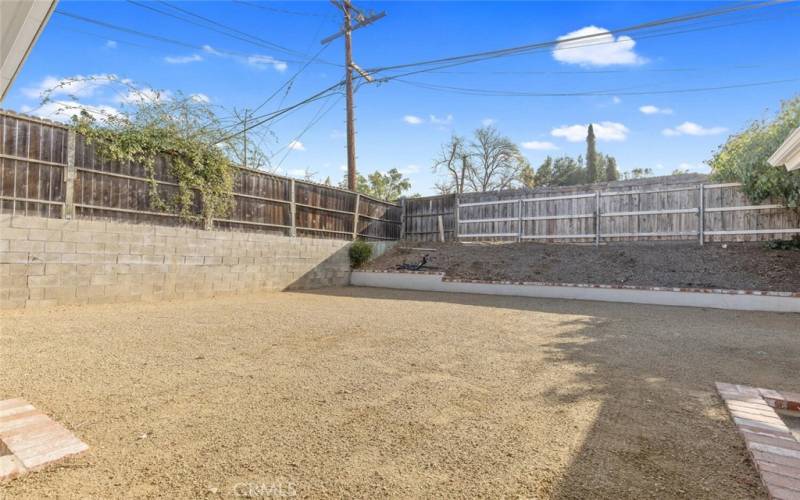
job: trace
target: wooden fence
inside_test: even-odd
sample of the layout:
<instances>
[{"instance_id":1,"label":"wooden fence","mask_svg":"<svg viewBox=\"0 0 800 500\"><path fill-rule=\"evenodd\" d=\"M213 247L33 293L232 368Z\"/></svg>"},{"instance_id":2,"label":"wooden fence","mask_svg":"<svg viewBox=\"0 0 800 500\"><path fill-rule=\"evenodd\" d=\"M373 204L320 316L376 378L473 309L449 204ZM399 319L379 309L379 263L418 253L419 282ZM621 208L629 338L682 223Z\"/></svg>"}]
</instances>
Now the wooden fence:
<instances>
[{"instance_id":1,"label":"wooden fence","mask_svg":"<svg viewBox=\"0 0 800 500\"><path fill-rule=\"evenodd\" d=\"M526 241L592 243L632 240L696 240L701 244L708 241L749 241L780 238L800 233L800 221L796 212L774 203L751 204L736 183L708 183L703 176L683 176L563 188L454 195L405 200L405 237L414 240L436 240L440 238L440 226L446 239L456 239L464 241Z\"/></svg>"},{"instance_id":2,"label":"wooden fence","mask_svg":"<svg viewBox=\"0 0 800 500\"><path fill-rule=\"evenodd\" d=\"M187 222L176 214L154 209L150 202L148 177L143 166L106 160L97 156L95 148L64 125L0 110L0 212L58 218L98 218L171 225L183 225ZM323 238L395 240L401 236L401 207L397 205L338 188L237 167L234 178L234 208L228 216L211 221L216 229L275 232L281 234ZM156 161L155 176L158 191L165 200L177 192L177 181L170 173L167 157ZM193 213L201 214L201 201L197 195Z\"/></svg>"}]
</instances>

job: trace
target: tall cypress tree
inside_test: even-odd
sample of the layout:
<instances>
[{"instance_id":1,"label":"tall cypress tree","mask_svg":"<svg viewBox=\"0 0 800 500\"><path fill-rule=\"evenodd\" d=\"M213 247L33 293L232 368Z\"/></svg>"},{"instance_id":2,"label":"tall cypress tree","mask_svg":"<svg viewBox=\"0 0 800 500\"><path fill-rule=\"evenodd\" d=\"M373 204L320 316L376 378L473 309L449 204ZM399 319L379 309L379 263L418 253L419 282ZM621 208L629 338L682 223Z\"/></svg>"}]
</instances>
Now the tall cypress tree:
<instances>
[{"instance_id":1,"label":"tall cypress tree","mask_svg":"<svg viewBox=\"0 0 800 500\"><path fill-rule=\"evenodd\" d=\"M588 128L587 141L587 151L586 155L587 169L587 180L590 184L598 181L598 160L596 146L596 140L592 124L590 124Z\"/></svg>"}]
</instances>

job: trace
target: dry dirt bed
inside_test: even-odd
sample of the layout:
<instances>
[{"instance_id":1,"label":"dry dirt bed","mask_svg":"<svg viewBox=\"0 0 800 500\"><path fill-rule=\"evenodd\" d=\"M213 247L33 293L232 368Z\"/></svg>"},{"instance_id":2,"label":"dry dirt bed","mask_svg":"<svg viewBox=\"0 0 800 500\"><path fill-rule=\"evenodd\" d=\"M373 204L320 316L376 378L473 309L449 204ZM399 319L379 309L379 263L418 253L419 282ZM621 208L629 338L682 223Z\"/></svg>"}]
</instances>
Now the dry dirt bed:
<instances>
[{"instance_id":1,"label":"dry dirt bed","mask_svg":"<svg viewBox=\"0 0 800 500\"><path fill-rule=\"evenodd\" d=\"M714 380L797 391L800 356L799 316L585 302L348 288L314 293L282 293L174 303L102 306L2 314L0 398L22 397L64 424L92 447L86 454L0 486L0 497L232 497L237 493L295 493L302 497L341 497L718 498L748 498L765 496L738 436L713 388Z\"/></svg>"},{"instance_id":2,"label":"dry dirt bed","mask_svg":"<svg viewBox=\"0 0 800 500\"><path fill-rule=\"evenodd\" d=\"M765 243L728 243L725 249L718 243L701 246L695 242L662 242L627 242L613 243L596 248L591 245L561 245L534 243L478 244L419 242L416 247L436 249L433 251L408 249L412 244L404 243L370 264L369 269L395 269L398 264L417 262L428 252L431 266L451 277L467 279L528 281L567 283L615 284L652 286L738 289L800 292L800 250L770 250Z\"/></svg>"}]
</instances>

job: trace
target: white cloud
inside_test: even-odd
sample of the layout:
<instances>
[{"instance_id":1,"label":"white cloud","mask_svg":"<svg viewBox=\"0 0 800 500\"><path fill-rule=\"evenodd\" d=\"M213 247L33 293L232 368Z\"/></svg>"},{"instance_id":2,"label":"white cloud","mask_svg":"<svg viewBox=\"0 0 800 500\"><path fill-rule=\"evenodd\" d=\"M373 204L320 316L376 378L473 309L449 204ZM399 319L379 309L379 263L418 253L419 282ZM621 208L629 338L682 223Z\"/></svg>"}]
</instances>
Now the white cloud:
<instances>
[{"instance_id":1,"label":"white cloud","mask_svg":"<svg viewBox=\"0 0 800 500\"><path fill-rule=\"evenodd\" d=\"M429 116L431 124L443 126L448 126L452 124L453 120L453 115L449 114L444 117L438 117L432 114Z\"/></svg>"},{"instance_id":2,"label":"white cloud","mask_svg":"<svg viewBox=\"0 0 800 500\"><path fill-rule=\"evenodd\" d=\"M586 66L633 65L639 65L648 61L634 52L636 43L630 36L623 36L615 37L604 28L593 26L587 26L558 38L559 42L552 52L554 59L561 62ZM588 37L583 39L568 41L560 41L581 37Z\"/></svg>"},{"instance_id":3,"label":"white cloud","mask_svg":"<svg viewBox=\"0 0 800 500\"><path fill-rule=\"evenodd\" d=\"M22 106L22 111L38 117L55 121L68 121L72 116L79 115L82 110L86 112L97 120L102 121L109 117L119 116L119 112L116 108L106 105L92 105L82 104L74 101L60 100L49 101L42 105L33 109L27 106Z\"/></svg>"},{"instance_id":4,"label":"white cloud","mask_svg":"<svg viewBox=\"0 0 800 500\"><path fill-rule=\"evenodd\" d=\"M220 51L205 43L201 48L206 54L213 55L221 58L232 59L260 70L271 68L279 72L283 72L288 68L288 64L284 61L280 60L268 55L258 54L247 56L240 56Z\"/></svg>"},{"instance_id":5,"label":"white cloud","mask_svg":"<svg viewBox=\"0 0 800 500\"><path fill-rule=\"evenodd\" d=\"M663 129L662 134L666 136L678 136L682 135L701 136L717 135L728 131L725 127L716 126L707 128L693 122L689 122L687 121L674 128Z\"/></svg>"},{"instance_id":6,"label":"white cloud","mask_svg":"<svg viewBox=\"0 0 800 500\"><path fill-rule=\"evenodd\" d=\"M481 122L482 125L486 127L494 125L497 121L495 119L491 118L484 118Z\"/></svg>"},{"instance_id":7,"label":"white cloud","mask_svg":"<svg viewBox=\"0 0 800 500\"><path fill-rule=\"evenodd\" d=\"M305 151L306 149L304 145L301 141L297 140L294 140L289 143L288 148L292 150L301 151Z\"/></svg>"},{"instance_id":8,"label":"white cloud","mask_svg":"<svg viewBox=\"0 0 800 500\"><path fill-rule=\"evenodd\" d=\"M224 53L218 51L211 46L207 44L206 44L202 46L203 51L209 54L210 54L223 57L226 56Z\"/></svg>"},{"instance_id":9,"label":"white cloud","mask_svg":"<svg viewBox=\"0 0 800 500\"><path fill-rule=\"evenodd\" d=\"M670 108L660 108L656 106L652 105L644 105L639 108L640 112L647 115L660 114L665 114L669 115L673 114L673 110Z\"/></svg>"},{"instance_id":10,"label":"white cloud","mask_svg":"<svg viewBox=\"0 0 800 500\"><path fill-rule=\"evenodd\" d=\"M522 142L522 146L524 149L535 150L555 150L560 149L556 145L551 142L545 141L532 141Z\"/></svg>"},{"instance_id":11,"label":"white cloud","mask_svg":"<svg viewBox=\"0 0 800 500\"><path fill-rule=\"evenodd\" d=\"M612 98L612 102L615 104L620 104L622 101L621 97L615 96Z\"/></svg>"},{"instance_id":12,"label":"white cloud","mask_svg":"<svg viewBox=\"0 0 800 500\"><path fill-rule=\"evenodd\" d=\"M629 130L624 124L608 121L593 124L593 128L597 139L603 141L626 141ZM587 136L588 125L578 124L577 125L563 126L552 129L551 135L555 137L560 137L565 139L570 142L578 142L585 141Z\"/></svg>"},{"instance_id":13,"label":"white cloud","mask_svg":"<svg viewBox=\"0 0 800 500\"><path fill-rule=\"evenodd\" d=\"M347 172L348 169L346 165L340 165L339 168L339 170L343 172Z\"/></svg>"},{"instance_id":14,"label":"white cloud","mask_svg":"<svg viewBox=\"0 0 800 500\"><path fill-rule=\"evenodd\" d=\"M105 47L111 49L116 49L118 45L116 41L112 40L108 40L105 44Z\"/></svg>"},{"instance_id":15,"label":"white cloud","mask_svg":"<svg viewBox=\"0 0 800 500\"><path fill-rule=\"evenodd\" d=\"M398 171L402 174L412 174L417 173L420 171L420 167L414 164L410 164L403 168L399 168Z\"/></svg>"},{"instance_id":16,"label":"white cloud","mask_svg":"<svg viewBox=\"0 0 800 500\"><path fill-rule=\"evenodd\" d=\"M203 103L210 103L211 99L205 94L201 93L190 94L190 98L196 102Z\"/></svg>"},{"instance_id":17,"label":"white cloud","mask_svg":"<svg viewBox=\"0 0 800 500\"><path fill-rule=\"evenodd\" d=\"M49 97L54 98L58 96L69 96L77 98L82 97L90 97L100 88L105 86L118 79L117 75L109 74L96 74L87 76L81 75L77 75L65 78L59 78L51 76L45 77L39 84L34 87L23 88L22 92L25 96L36 99L41 99L45 93L49 91Z\"/></svg>"},{"instance_id":18,"label":"white cloud","mask_svg":"<svg viewBox=\"0 0 800 500\"><path fill-rule=\"evenodd\" d=\"M284 72L288 67L286 62L276 59L271 56L257 54L247 57L246 60L247 64L258 69L265 69L271 67L279 72Z\"/></svg>"},{"instance_id":19,"label":"white cloud","mask_svg":"<svg viewBox=\"0 0 800 500\"><path fill-rule=\"evenodd\" d=\"M164 57L164 61L169 64L184 64L203 61L203 57L198 54L192 54L185 56L168 56Z\"/></svg>"},{"instance_id":20,"label":"white cloud","mask_svg":"<svg viewBox=\"0 0 800 500\"><path fill-rule=\"evenodd\" d=\"M413 115L406 115L403 117L403 121L408 124L413 125L418 125L423 123L423 119L417 116Z\"/></svg>"}]
</instances>

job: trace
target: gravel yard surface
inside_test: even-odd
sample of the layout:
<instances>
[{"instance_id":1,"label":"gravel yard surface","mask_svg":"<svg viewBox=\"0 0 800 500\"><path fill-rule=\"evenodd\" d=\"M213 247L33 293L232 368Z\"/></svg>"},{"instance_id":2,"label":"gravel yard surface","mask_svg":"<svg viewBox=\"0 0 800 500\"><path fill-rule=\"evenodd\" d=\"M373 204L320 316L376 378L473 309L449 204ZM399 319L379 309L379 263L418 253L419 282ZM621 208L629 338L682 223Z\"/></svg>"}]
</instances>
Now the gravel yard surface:
<instances>
[{"instance_id":1,"label":"gravel yard surface","mask_svg":"<svg viewBox=\"0 0 800 500\"><path fill-rule=\"evenodd\" d=\"M425 253L429 254L430 266L454 278L489 280L501 280L678 287L713 288L800 292L800 250L770 250L765 243L728 243L726 249L719 243L707 244L702 247L695 242L661 242L619 242L601 246L529 243L491 244L438 243L424 242L415 245L403 243L370 264L369 269L389 270L404 262L418 262Z\"/></svg>"},{"instance_id":2,"label":"gravel yard surface","mask_svg":"<svg viewBox=\"0 0 800 500\"><path fill-rule=\"evenodd\" d=\"M0 486L0 498L224 497L293 494L306 497L742 498L765 497L742 443L713 387L715 380L798 392L800 329L797 315L674 308L621 304L347 288L309 293L273 293L206 300L6 312L0 315L0 399L20 396L65 425L92 448L86 453Z\"/></svg>"}]
</instances>

